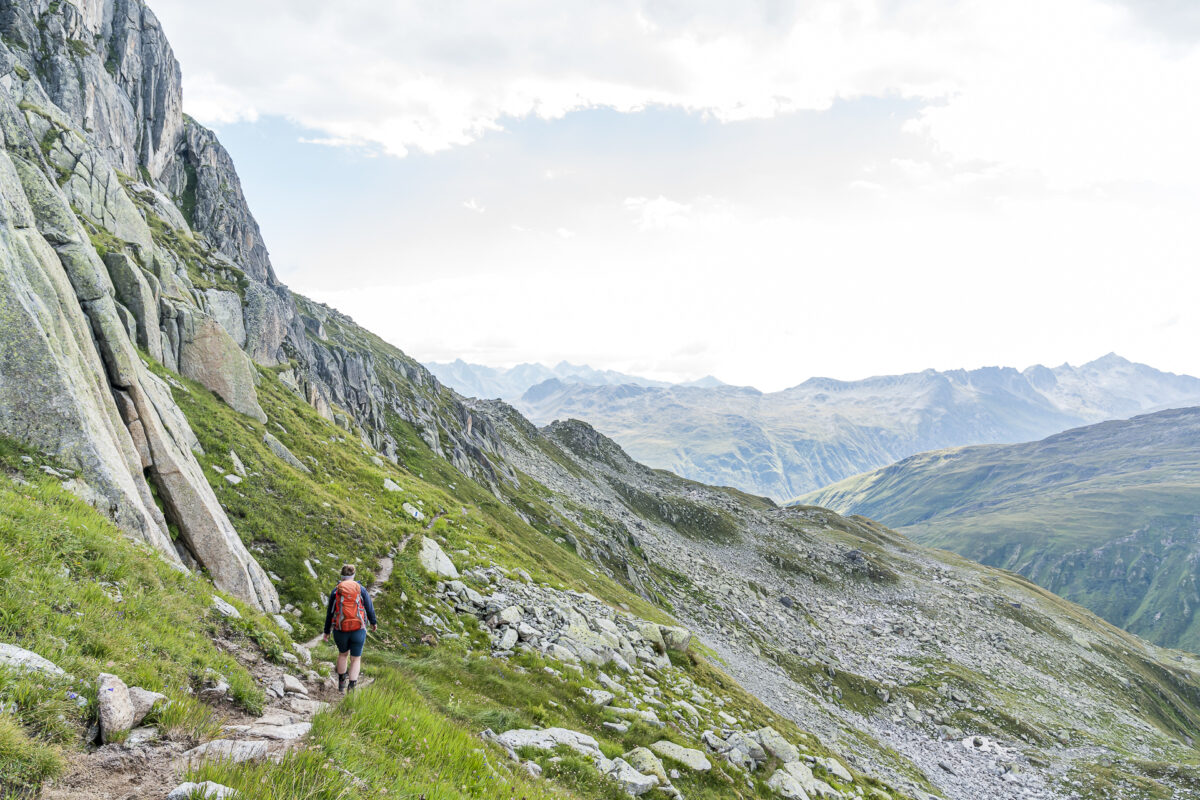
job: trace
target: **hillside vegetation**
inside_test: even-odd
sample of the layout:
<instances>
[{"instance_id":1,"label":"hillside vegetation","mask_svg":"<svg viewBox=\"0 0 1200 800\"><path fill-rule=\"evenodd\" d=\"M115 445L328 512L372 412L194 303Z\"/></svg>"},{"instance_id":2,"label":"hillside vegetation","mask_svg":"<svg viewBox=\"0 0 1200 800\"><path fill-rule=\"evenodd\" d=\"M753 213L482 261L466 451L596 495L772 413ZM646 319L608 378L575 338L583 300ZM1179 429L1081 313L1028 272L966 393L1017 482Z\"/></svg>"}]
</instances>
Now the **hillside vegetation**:
<instances>
[{"instance_id":1,"label":"hillside vegetation","mask_svg":"<svg viewBox=\"0 0 1200 800\"><path fill-rule=\"evenodd\" d=\"M1086 606L1114 624L1165 646L1200 651L1200 592L1195 565L1200 557L1200 408L1173 410L1076 429L1029 444L960 448L917 455L881 470L851 478L798 500L876 519L926 545L946 548L983 563L1016 571L1062 596Z\"/></svg>"},{"instance_id":2,"label":"hillside vegetation","mask_svg":"<svg viewBox=\"0 0 1200 800\"><path fill-rule=\"evenodd\" d=\"M184 115L180 69L158 21L142 0L12 0L0 5L0 496L0 795L47 800L161 800L183 779L215 780L244 799L447 798L828 798L998 800L1200 798L1200 658L1151 645L1014 574L921 546L877 523L815 507L782 508L768 498L644 466L590 424L570 418L539 428L503 402L464 399L405 354L336 310L294 294L279 282L229 156L213 133ZM356 562L380 613L360 687L339 695L331 647L320 643L324 604L344 562ZM928 383L954 386L969 410L977 393L1013 377L984 371ZM905 381L884 381L873 388L893 398L912 393ZM805 389L823 395L852 389L820 381ZM921 428L922 405L901 425ZM887 402L865 416L893 418ZM1117 377L1138 368L1109 363Z\"/></svg>"}]
</instances>

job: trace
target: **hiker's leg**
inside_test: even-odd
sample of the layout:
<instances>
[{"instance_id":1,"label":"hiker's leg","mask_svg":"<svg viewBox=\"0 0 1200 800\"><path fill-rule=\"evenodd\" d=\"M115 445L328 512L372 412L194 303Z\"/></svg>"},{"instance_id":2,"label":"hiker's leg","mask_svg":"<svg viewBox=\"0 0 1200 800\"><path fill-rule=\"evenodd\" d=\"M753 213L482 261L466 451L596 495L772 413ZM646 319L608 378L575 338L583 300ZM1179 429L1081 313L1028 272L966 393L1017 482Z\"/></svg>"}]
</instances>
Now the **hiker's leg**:
<instances>
[{"instance_id":1,"label":"hiker's leg","mask_svg":"<svg viewBox=\"0 0 1200 800\"><path fill-rule=\"evenodd\" d=\"M361 658L362 652L366 639L366 629L361 629L352 633L350 640L350 649L349 653L350 657L348 678L350 688L354 688L359 676L361 668Z\"/></svg>"},{"instance_id":2,"label":"hiker's leg","mask_svg":"<svg viewBox=\"0 0 1200 800\"><path fill-rule=\"evenodd\" d=\"M349 651L339 652L337 660L337 674L340 675L345 674L347 670L347 662L350 656Z\"/></svg>"}]
</instances>

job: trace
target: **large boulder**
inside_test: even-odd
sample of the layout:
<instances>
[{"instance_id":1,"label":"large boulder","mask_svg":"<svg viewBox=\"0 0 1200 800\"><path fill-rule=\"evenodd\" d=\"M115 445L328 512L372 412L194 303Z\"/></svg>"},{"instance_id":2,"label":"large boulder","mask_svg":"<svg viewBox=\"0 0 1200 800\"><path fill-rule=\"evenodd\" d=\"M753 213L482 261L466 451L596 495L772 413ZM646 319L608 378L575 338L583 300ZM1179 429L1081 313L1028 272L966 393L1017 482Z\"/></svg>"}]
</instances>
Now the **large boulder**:
<instances>
[{"instance_id":1,"label":"large boulder","mask_svg":"<svg viewBox=\"0 0 1200 800\"><path fill-rule=\"evenodd\" d=\"M661 760L650 750L644 747L637 747L622 755L623 759L639 772L657 777L661 785L667 785L669 781Z\"/></svg>"},{"instance_id":2,"label":"large boulder","mask_svg":"<svg viewBox=\"0 0 1200 800\"><path fill-rule=\"evenodd\" d=\"M799 750L774 729L770 727L764 727L753 734L754 738L759 742L767 753L785 763L799 761L800 757Z\"/></svg>"},{"instance_id":3,"label":"large boulder","mask_svg":"<svg viewBox=\"0 0 1200 800\"><path fill-rule=\"evenodd\" d=\"M650 749L661 756L681 764L694 771L709 771L712 765L703 752L695 749L686 748L673 742L661 740L651 745Z\"/></svg>"},{"instance_id":4,"label":"large boulder","mask_svg":"<svg viewBox=\"0 0 1200 800\"><path fill-rule=\"evenodd\" d=\"M101 742L107 743L120 734L130 730L135 723L135 711L128 687L118 676L102 672L98 677L98 686L97 701L99 710Z\"/></svg>"},{"instance_id":5,"label":"large boulder","mask_svg":"<svg viewBox=\"0 0 1200 800\"><path fill-rule=\"evenodd\" d=\"M612 761L612 765L606 773L607 777L617 782L620 787L630 795L639 796L644 794L659 786L659 780L656 776L642 773L622 758L617 758Z\"/></svg>"},{"instance_id":6,"label":"large boulder","mask_svg":"<svg viewBox=\"0 0 1200 800\"><path fill-rule=\"evenodd\" d=\"M213 318L197 312L181 314L179 364L180 372L185 376L202 384L221 398L233 409L263 423L268 420L259 403L255 386L256 375L249 359L225 329Z\"/></svg>"},{"instance_id":7,"label":"large boulder","mask_svg":"<svg viewBox=\"0 0 1200 800\"><path fill-rule=\"evenodd\" d=\"M604 758L597 741L589 735L567 729L554 727L542 730L524 729L513 729L498 735L495 740L505 748L515 751L523 747L529 747L542 750L555 750L559 745L564 745L589 758Z\"/></svg>"},{"instance_id":8,"label":"large boulder","mask_svg":"<svg viewBox=\"0 0 1200 800\"><path fill-rule=\"evenodd\" d=\"M841 795L826 783L816 778L809 767L803 761L785 763L781 769L791 776L809 797L828 798L835 798Z\"/></svg>"},{"instance_id":9,"label":"large boulder","mask_svg":"<svg viewBox=\"0 0 1200 800\"><path fill-rule=\"evenodd\" d=\"M692 633L685 628L673 626L660 625L659 628L665 646L668 650L681 651L686 651L690 645L692 640Z\"/></svg>"},{"instance_id":10,"label":"large boulder","mask_svg":"<svg viewBox=\"0 0 1200 800\"><path fill-rule=\"evenodd\" d=\"M165 695L138 687L129 687L128 692L133 712L132 726L139 725L156 704L167 700Z\"/></svg>"},{"instance_id":11,"label":"large boulder","mask_svg":"<svg viewBox=\"0 0 1200 800\"><path fill-rule=\"evenodd\" d=\"M52 662L31 651L10 644L0 643L0 666L18 670L38 671L51 675L65 675L64 671Z\"/></svg>"},{"instance_id":12,"label":"large boulder","mask_svg":"<svg viewBox=\"0 0 1200 800\"><path fill-rule=\"evenodd\" d=\"M422 537L420 550L418 556L419 563L426 572L438 577L457 580L460 576L458 570L436 541L427 537Z\"/></svg>"},{"instance_id":13,"label":"large boulder","mask_svg":"<svg viewBox=\"0 0 1200 800\"><path fill-rule=\"evenodd\" d=\"M776 770L767 782L768 787L785 800L809 800L808 796L800 782L786 770L781 768Z\"/></svg>"}]
</instances>

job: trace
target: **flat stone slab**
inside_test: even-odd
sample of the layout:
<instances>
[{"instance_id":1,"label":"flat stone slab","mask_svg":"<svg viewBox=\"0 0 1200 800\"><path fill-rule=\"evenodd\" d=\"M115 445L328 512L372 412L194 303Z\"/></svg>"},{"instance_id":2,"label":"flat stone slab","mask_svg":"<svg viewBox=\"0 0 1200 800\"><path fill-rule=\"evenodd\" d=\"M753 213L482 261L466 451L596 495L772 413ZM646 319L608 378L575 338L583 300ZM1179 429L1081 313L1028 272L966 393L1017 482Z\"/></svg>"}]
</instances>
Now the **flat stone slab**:
<instances>
[{"instance_id":1,"label":"flat stone slab","mask_svg":"<svg viewBox=\"0 0 1200 800\"><path fill-rule=\"evenodd\" d=\"M219 739L201 745L186 752L182 756L190 766L195 765L207 760L218 761L228 761L236 763L264 758L269 754L268 743L261 741L240 741Z\"/></svg>"},{"instance_id":2,"label":"flat stone slab","mask_svg":"<svg viewBox=\"0 0 1200 800\"><path fill-rule=\"evenodd\" d=\"M602 756L597 741L589 735L563 728L549 728L543 730L521 729L513 729L500 734L496 739L501 745L514 751L526 746L544 750L553 750L560 745L565 745L588 757Z\"/></svg>"},{"instance_id":3,"label":"flat stone slab","mask_svg":"<svg viewBox=\"0 0 1200 800\"><path fill-rule=\"evenodd\" d=\"M284 726L266 725L251 726L246 732L248 736L279 741L290 741L298 739L307 734L313 728L311 723L304 722Z\"/></svg>"},{"instance_id":4,"label":"flat stone slab","mask_svg":"<svg viewBox=\"0 0 1200 800\"><path fill-rule=\"evenodd\" d=\"M189 800L197 792L201 792L201 796L209 800L225 800L225 798L232 798L236 796L236 790L211 781L206 781L202 783L187 782L179 785L166 796L165 800Z\"/></svg>"},{"instance_id":5,"label":"flat stone slab","mask_svg":"<svg viewBox=\"0 0 1200 800\"><path fill-rule=\"evenodd\" d=\"M711 769L711 763L701 751L684 747L673 742L661 740L650 745L650 749L660 756L679 763L694 771L707 771Z\"/></svg>"}]
</instances>

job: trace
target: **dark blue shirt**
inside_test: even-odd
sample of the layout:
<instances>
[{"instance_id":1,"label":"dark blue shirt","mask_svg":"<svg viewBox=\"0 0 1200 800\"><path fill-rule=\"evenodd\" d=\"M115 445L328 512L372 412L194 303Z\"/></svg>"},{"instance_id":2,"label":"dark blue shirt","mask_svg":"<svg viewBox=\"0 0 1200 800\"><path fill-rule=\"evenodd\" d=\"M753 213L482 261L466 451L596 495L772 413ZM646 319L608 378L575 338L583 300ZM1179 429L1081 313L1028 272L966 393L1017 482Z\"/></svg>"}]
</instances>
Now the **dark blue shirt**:
<instances>
[{"instance_id":1,"label":"dark blue shirt","mask_svg":"<svg viewBox=\"0 0 1200 800\"><path fill-rule=\"evenodd\" d=\"M359 583L360 591L360 596L370 624L377 625L377 621L371 598L365 586ZM324 629L325 634L331 633L337 592L336 586L330 594L327 609L327 614Z\"/></svg>"}]
</instances>

